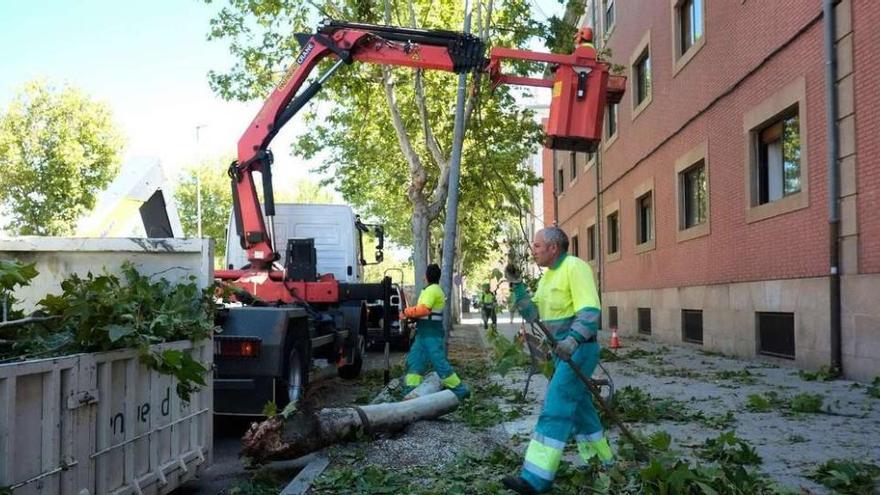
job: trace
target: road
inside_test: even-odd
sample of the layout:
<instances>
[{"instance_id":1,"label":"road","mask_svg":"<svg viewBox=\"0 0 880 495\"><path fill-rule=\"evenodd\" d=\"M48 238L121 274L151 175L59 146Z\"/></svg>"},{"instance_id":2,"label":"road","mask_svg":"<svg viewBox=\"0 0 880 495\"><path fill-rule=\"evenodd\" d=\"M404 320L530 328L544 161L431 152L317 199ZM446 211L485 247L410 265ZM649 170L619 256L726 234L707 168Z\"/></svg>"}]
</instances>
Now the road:
<instances>
[{"instance_id":1,"label":"road","mask_svg":"<svg viewBox=\"0 0 880 495\"><path fill-rule=\"evenodd\" d=\"M244 418L214 417L214 457L212 466L197 479L190 481L174 492L174 495L215 495L223 493L238 481L249 478L252 471L247 470L239 455L240 449L240 440L250 423L258 418ZM319 380L310 387L308 399L321 406L340 405L353 402L364 392L365 388L362 380L345 381L335 376L334 369L319 373ZM365 362L365 372L373 371L373 375L384 368L384 352L380 349L370 349ZM280 479L292 479L302 467L301 462L274 463L271 467ZM388 357L391 365L402 362L406 353L393 350Z\"/></svg>"}]
</instances>

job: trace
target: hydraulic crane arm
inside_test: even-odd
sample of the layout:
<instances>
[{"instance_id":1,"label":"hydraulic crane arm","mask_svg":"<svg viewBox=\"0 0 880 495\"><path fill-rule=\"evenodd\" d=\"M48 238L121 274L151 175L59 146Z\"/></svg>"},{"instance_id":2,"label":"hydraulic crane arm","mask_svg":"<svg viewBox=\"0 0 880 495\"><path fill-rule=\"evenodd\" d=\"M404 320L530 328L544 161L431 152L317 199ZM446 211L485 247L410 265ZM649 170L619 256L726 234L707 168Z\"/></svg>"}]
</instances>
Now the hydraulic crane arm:
<instances>
[{"instance_id":1,"label":"hydraulic crane arm","mask_svg":"<svg viewBox=\"0 0 880 495\"><path fill-rule=\"evenodd\" d=\"M558 55L499 48L493 49L490 60L485 59L485 46L482 40L472 35L449 31L425 30L330 21L321 26L314 35L296 35L303 47L292 66L269 97L238 143L238 160L229 167L237 232L253 271L268 270L279 257L272 243L274 236L272 220L275 213L271 169L273 158L268 146L281 127L321 90L324 83L343 65L359 62L455 72L488 71L494 85L517 84L552 88L553 96L545 145L553 148L586 151L593 151L600 137L603 111L606 101L619 101L625 79L613 77L609 86L608 64L596 60L595 50L588 47L578 48L572 55ZM510 59L546 62L557 68L552 79L531 78L502 74L501 61ZM329 56L337 60L327 71L301 90L307 78L317 64ZM254 171L261 172L268 230L261 211L253 176ZM223 279L237 279L243 274L238 270L219 270L216 276Z\"/></svg>"},{"instance_id":2,"label":"hydraulic crane arm","mask_svg":"<svg viewBox=\"0 0 880 495\"><path fill-rule=\"evenodd\" d=\"M325 23L315 35L297 36L304 45L294 64L267 100L240 140L238 146L238 160L229 167L229 174L232 179L232 191L236 225L241 242L253 267L267 267L278 258L271 241L274 234L271 223L267 231L256 192L253 171L261 172L263 185L266 216L270 218L274 215L271 166L273 161L268 145L283 125L288 121L313 97L319 92L326 80L342 66L356 61L371 63L458 72L480 69L486 64L484 56L485 46L479 38L469 35L447 31L432 31L336 22ZM316 65L330 55L338 59L327 71L303 90L298 92Z\"/></svg>"}]
</instances>

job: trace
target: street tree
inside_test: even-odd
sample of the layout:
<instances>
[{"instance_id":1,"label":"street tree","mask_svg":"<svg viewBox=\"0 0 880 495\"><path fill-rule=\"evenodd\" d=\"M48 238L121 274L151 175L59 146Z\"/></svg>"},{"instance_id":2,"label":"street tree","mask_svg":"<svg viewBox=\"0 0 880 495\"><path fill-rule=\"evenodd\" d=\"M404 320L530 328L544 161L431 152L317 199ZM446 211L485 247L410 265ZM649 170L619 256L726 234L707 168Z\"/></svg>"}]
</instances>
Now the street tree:
<instances>
[{"instance_id":1,"label":"street tree","mask_svg":"<svg viewBox=\"0 0 880 495\"><path fill-rule=\"evenodd\" d=\"M0 162L4 170L0 177L0 201L8 218L7 232L14 235L64 235L72 233L80 216L94 207L97 194L114 179L119 169L124 139L112 121L111 111L107 105L92 99L81 91L69 86L56 88L43 81L32 81L25 84L0 117Z\"/></svg>"},{"instance_id":2,"label":"street tree","mask_svg":"<svg viewBox=\"0 0 880 495\"><path fill-rule=\"evenodd\" d=\"M229 221L232 205L230 180L226 173L226 169L233 158L225 156L185 167L175 190L175 199L184 234L188 237L196 237L198 233L198 197L200 188L201 204L201 228L203 237L215 239L215 258L224 259L226 250L226 229Z\"/></svg>"},{"instance_id":3,"label":"street tree","mask_svg":"<svg viewBox=\"0 0 880 495\"><path fill-rule=\"evenodd\" d=\"M361 212L384 223L390 237L402 244L412 244L414 267L418 285L427 264L431 226L443 215L447 195L457 76L453 74L360 64L349 67L326 83L320 97L330 105L308 107L303 117L307 130L297 138L294 153L308 159L326 151L328 158L321 167L344 198ZM312 30L311 21L319 16L370 23L392 24L418 28L459 30L464 14L460 0L387 0L382 4L353 0L331 3L292 0L263 3L230 0L212 21L210 39L227 40L238 61L227 73L210 73L211 88L224 97L244 100L266 97L299 51L292 34ZM525 184L536 179L521 163L536 145L540 130L531 111L519 107L510 88L500 88L492 94L485 78L476 80L470 91L465 113L469 128L463 148L462 181L463 198L460 209L481 209L521 195ZM522 46L542 27L530 19L529 3L524 0L474 2L474 32L493 46ZM497 218L510 212L500 209L461 216L461 236L484 249ZM495 193L497 201L483 202L483 192ZM502 193L503 188L521 191L517 194Z\"/></svg>"}]
</instances>

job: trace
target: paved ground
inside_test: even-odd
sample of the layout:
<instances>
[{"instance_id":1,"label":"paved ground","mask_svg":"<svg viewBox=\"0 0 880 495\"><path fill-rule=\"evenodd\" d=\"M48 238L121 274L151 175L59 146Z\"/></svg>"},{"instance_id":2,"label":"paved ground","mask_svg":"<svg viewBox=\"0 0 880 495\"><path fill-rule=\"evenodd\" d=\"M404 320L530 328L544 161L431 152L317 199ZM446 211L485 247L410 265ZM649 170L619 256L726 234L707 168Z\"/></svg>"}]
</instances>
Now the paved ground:
<instances>
[{"instance_id":1,"label":"paved ground","mask_svg":"<svg viewBox=\"0 0 880 495\"><path fill-rule=\"evenodd\" d=\"M259 418L243 418L215 417L214 428L214 458L212 466L196 480L191 481L176 491L174 495L214 495L223 493L236 482L250 477L251 473L246 467L239 456L241 445L240 440L251 421ZM324 374L325 378L312 386L309 393L309 399L326 406L350 404L358 400L363 388L359 381L348 381L337 378L331 371ZM279 478L293 478L302 467L303 463L274 463L270 469L277 471ZM384 369L385 361L383 352L379 350L372 350L368 353L364 371ZM392 365L403 361L405 354L394 350L389 356L389 360Z\"/></svg>"},{"instance_id":2,"label":"paved ground","mask_svg":"<svg viewBox=\"0 0 880 495\"><path fill-rule=\"evenodd\" d=\"M825 489L803 476L828 459L839 458L880 463L880 400L866 395L865 388L844 380L826 382L804 381L793 368L779 367L775 364L735 359L706 353L689 346L667 346L644 340L627 341L616 354L624 359L604 363L618 391L628 386L636 387L656 398L674 400L677 407L691 414L702 414L702 420L684 422L632 423L631 428L645 432L664 430L673 435L673 446L687 456L707 438L731 430L754 446L764 461L760 469L789 488L804 489L804 493L828 493ZM527 403L501 405L519 409L524 414L516 420L482 430L473 430L451 418L416 423L400 434L354 445L332 447L325 453L333 459L331 465L370 464L392 468L450 462L463 453L489 449L500 445L510 447L521 454L537 419L547 384L544 376L534 375L531 380ZM180 494L217 494L237 479L248 476L238 458L239 439L244 425L220 425L215 443L215 465L197 483L191 483ZM818 394L823 402L823 412L818 414L793 414L785 410L752 413L746 407L750 395L774 392L783 400L803 393ZM477 314L472 314L452 333L450 355L489 356L488 345ZM317 385L310 394L323 405L344 405L360 400L366 389L363 383L342 381L334 378ZM523 390L527 374L524 370L515 370L503 377L496 375L492 378L509 389ZM499 315L499 332L511 338L520 328L519 318L511 325L508 314ZM374 369L384 366L382 352L374 351L369 356L367 367ZM392 364L402 363L403 353L393 353ZM299 467L281 466L292 477ZM618 433L613 429L609 433L614 444ZM351 457L352 449L359 451L356 460Z\"/></svg>"},{"instance_id":3,"label":"paved ground","mask_svg":"<svg viewBox=\"0 0 880 495\"><path fill-rule=\"evenodd\" d=\"M737 436L753 445L763 460L762 471L789 488L804 488L814 493L826 493L825 489L803 476L829 459L840 458L880 464L880 400L867 395L865 386L844 379L825 382L804 380L794 368L781 367L774 363L743 360L703 352L693 346L669 346L642 339L626 342L616 353L622 357L639 350L624 360L604 363L618 390L628 386L638 387L657 398L681 401L681 406L692 412L701 412L704 417L722 422L729 410L733 415L725 429L712 428L703 422L661 422L654 424L636 424L633 428L649 432L663 429L673 436L675 446L687 455L691 447L724 431L735 430ZM752 413L746 407L750 395L773 392L783 399L806 393L821 396L823 414L794 414L786 409ZM510 434L530 432L540 410L535 405L528 416L503 426ZM534 376L529 390L536 405L546 391L546 380L541 376ZM506 316L499 323L499 331L511 338L519 329L520 323L509 324ZM525 384L525 373L512 373L504 381L514 388ZM615 439L617 431L609 433Z\"/></svg>"}]
</instances>

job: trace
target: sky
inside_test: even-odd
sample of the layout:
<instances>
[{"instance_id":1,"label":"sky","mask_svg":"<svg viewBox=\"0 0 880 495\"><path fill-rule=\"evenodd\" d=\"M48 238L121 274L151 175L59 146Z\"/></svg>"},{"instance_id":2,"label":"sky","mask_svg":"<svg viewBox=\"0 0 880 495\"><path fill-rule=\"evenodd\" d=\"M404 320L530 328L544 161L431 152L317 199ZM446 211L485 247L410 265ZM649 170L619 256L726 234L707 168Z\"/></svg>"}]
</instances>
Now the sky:
<instances>
[{"instance_id":1,"label":"sky","mask_svg":"<svg viewBox=\"0 0 880 495\"><path fill-rule=\"evenodd\" d=\"M5 110L15 93L27 81L40 77L57 86L67 84L83 90L92 98L110 105L116 123L126 136L125 159L157 157L171 172L204 158L233 154L238 140L261 106L261 101L245 103L224 101L209 89L207 75L210 70L224 71L234 63L225 41L207 41L209 20L224 2L216 0L210 5L197 0L0 0L0 111ZM271 147L275 151L276 165L273 170L276 182L306 178L319 180L308 170L317 165L290 156L290 144L298 126L295 118L276 137ZM533 0L533 10L539 19L559 12L563 9L557 0Z\"/></svg>"}]
</instances>

